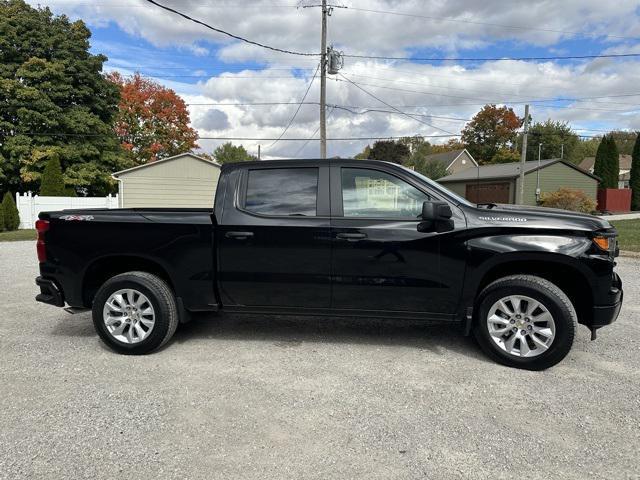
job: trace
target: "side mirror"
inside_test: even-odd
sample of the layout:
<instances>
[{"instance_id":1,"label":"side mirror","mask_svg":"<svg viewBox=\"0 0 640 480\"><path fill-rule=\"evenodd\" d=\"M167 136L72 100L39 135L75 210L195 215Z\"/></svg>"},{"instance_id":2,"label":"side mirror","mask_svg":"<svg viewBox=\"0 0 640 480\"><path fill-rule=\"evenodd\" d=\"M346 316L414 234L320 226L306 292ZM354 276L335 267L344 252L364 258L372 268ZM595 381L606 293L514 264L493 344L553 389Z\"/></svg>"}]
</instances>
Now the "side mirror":
<instances>
[{"instance_id":1,"label":"side mirror","mask_svg":"<svg viewBox=\"0 0 640 480\"><path fill-rule=\"evenodd\" d=\"M418 224L418 231L423 232L429 232L434 231L441 232L448 231L453 229L452 212L450 205L446 202L438 201L426 201L423 203L421 216L423 221Z\"/></svg>"}]
</instances>

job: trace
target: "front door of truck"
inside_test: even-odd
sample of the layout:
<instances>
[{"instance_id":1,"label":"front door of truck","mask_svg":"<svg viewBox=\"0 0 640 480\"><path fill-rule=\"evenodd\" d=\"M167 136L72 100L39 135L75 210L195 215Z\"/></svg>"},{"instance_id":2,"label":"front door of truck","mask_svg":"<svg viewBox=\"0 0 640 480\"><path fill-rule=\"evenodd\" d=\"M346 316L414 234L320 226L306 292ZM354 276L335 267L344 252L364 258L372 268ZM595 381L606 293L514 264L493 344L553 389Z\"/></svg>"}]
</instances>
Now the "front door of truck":
<instances>
[{"instance_id":1,"label":"front door of truck","mask_svg":"<svg viewBox=\"0 0 640 480\"><path fill-rule=\"evenodd\" d=\"M332 276L334 284L332 302L332 308L395 312L427 312L446 315L453 313L457 306L462 278L443 268L443 259L440 254L442 234L434 232L418 232L423 201L434 200L433 195L382 167L333 166L331 173L332 197Z\"/></svg>"},{"instance_id":2,"label":"front door of truck","mask_svg":"<svg viewBox=\"0 0 640 480\"><path fill-rule=\"evenodd\" d=\"M226 185L225 203L217 230L219 284L225 306L258 307L328 308L330 304L331 285L330 280L330 230L328 180L329 167L289 164L285 167L271 168L250 167L235 173L234 185Z\"/></svg>"}]
</instances>

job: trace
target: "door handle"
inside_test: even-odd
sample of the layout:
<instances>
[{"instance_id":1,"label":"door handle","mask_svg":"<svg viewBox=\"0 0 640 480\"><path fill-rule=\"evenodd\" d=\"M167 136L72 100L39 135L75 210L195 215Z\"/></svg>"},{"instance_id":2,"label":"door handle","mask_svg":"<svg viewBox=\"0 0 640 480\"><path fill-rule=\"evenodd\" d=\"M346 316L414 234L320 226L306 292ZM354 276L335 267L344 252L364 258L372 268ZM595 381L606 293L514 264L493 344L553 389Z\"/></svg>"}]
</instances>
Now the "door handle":
<instances>
[{"instance_id":1,"label":"door handle","mask_svg":"<svg viewBox=\"0 0 640 480\"><path fill-rule=\"evenodd\" d=\"M367 238L367 235L363 233L338 233L335 238L342 239L349 241L356 241L361 240Z\"/></svg>"},{"instance_id":2,"label":"door handle","mask_svg":"<svg viewBox=\"0 0 640 480\"><path fill-rule=\"evenodd\" d=\"M254 236L253 232L239 231L228 231L230 232L226 232L225 237L227 238L231 238L241 240L243 240Z\"/></svg>"}]
</instances>

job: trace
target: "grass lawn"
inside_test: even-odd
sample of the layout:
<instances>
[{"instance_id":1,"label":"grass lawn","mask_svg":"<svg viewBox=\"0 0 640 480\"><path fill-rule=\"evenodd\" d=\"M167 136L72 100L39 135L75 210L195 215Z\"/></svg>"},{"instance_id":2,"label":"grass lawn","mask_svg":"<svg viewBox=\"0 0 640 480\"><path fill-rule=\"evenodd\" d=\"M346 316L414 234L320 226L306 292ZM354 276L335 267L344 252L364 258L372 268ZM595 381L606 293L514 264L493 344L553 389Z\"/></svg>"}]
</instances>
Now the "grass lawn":
<instances>
[{"instance_id":1,"label":"grass lawn","mask_svg":"<svg viewBox=\"0 0 640 480\"><path fill-rule=\"evenodd\" d=\"M640 252L640 219L631 219L633 220L611 221L612 225L617 229L619 236L619 242L620 250L629 251Z\"/></svg>"},{"instance_id":2,"label":"grass lawn","mask_svg":"<svg viewBox=\"0 0 640 480\"><path fill-rule=\"evenodd\" d=\"M18 230L6 232L0 232L0 242L7 241L36 240L36 231L33 229L28 229L26 230Z\"/></svg>"}]
</instances>

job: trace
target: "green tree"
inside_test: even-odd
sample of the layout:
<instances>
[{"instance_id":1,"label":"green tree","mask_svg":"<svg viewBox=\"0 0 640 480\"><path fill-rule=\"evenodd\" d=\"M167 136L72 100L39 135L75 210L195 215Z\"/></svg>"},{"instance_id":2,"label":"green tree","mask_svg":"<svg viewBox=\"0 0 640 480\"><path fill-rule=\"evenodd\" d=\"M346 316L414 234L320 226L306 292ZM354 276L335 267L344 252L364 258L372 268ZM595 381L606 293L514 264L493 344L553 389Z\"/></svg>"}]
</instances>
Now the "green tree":
<instances>
[{"instance_id":1,"label":"green tree","mask_svg":"<svg viewBox=\"0 0 640 480\"><path fill-rule=\"evenodd\" d=\"M640 134L637 134L632 153L632 161L630 175L630 187L632 190L632 196L631 209L635 211L640 209Z\"/></svg>"},{"instance_id":2,"label":"green tree","mask_svg":"<svg viewBox=\"0 0 640 480\"><path fill-rule=\"evenodd\" d=\"M119 96L117 87L106 80L101 73L106 57L89 53L90 32L82 21L72 21L64 15L56 16L47 8L33 8L22 0L0 0L0 133L0 191L37 190L40 176L54 149L58 155L68 183L83 188L90 195L102 195L115 190L116 182L110 177L111 173L129 166L112 127L113 118L116 113Z\"/></svg>"},{"instance_id":3,"label":"green tree","mask_svg":"<svg viewBox=\"0 0 640 480\"><path fill-rule=\"evenodd\" d=\"M603 137L596 153L594 168L594 174L600 178L600 188L618 188L619 166L619 159L617 147L615 141L612 136L607 135Z\"/></svg>"},{"instance_id":4,"label":"green tree","mask_svg":"<svg viewBox=\"0 0 640 480\"><path fill-rule=\"evenodd\" d=\"M628 131L614 130L608 134L614 138L619 154L630 155L632 154L635 144L637 135L636 132Z\"/></svg>"},{"instance_id":5,"label":"green tree","mask_svg":"<svg viewBox=\"0 0 640 480\"><path fill-rule=\"evenodd\" d=\"M52 156L45 166L44 171L41 177L40 196L65 196L65 186L61 166L57 156Z\"/></svg>"},{"instance_id":6,"label":"green tree","mask_svg":"<svg viewBox=\"0 0 640 480\"><path fill-rule=\"evenodd\" d=\"M4 231L5 229L4 212L2 207L0 204L0 232Z\"/></svg>"},{"instance_id":7,"label":"green tree","mask_svg":"<svg viewBox=\"0 0 640 480\"><path fill-rule=\"evenodd\" d=\"M520 161L520 154L518 151L504 148L500 148L493 156L490 163L494 164L499 163L511 163Z\"/></svg>"},{"instance_id":8,"label":"green tree","mask_svg":"<svg viewBox=\"0 0 640 480\"><path fill-rule=\"evenodd\" d=\"M516 142L518 129L523 121L516 115L512 109L505 106L499 107L490 104L483 107L463 129L461 139L469 152L479 164L488 164L500 148L511 148Z\"/></svg>"},{"instance_id":9,"label":"green tree","mask_svg":"<svg viewBox=\"0 0 640 480\"><path fill-rule=\"evenodd\" d=\"M371 148L369 154L369 159L382 160L402 164L407 160L411 153L409 147L403 143L390 140L381 140L375 142Z\"/></svg>"},{"instance_id":10,"label":"green tree","mask_svg":"<svg viewBox=\"0 0 640 480\"><path fill-rule=\"evenodd\" d=\"M542 143L541 152L541 159L562 158L570 163L577 164L581 162L584 158L583 153L580 148L580 139L566 122L554 121L549 119L542 123L538 122L533 124L529 130L527 156L526 161L533 161L538 159L538 144ZM520 147L522 139L520 135L518 139L518 146Z\"/></svg>"},{"instance_id":11,"label":"green tree","mask_svg":"<svg viewBox=\"0 0 640 480\"><path fill-rule=\"evenodd\" d=\"M243 145L235 146L231 142L227 142L219 146L213 151L213 156L216 161L221 164L227 163L248 161L257 160L256 157L248 153Z\"/></svg>"},{"instance_id":12,"label":"green tree","mask_svg":"<svg viewBox=\"0 0 640 480\"><path fill-rule=\"evenodd\" d=\"M359 153L354 156L354 159L368 159L371 151L371 147L368 145L364 147L363 151Z\"/></svg>"},{"instance_id":13,"label":"green tree","mask_svg":"<svg viewBox=\"0 0 640 480\"><path fill-rule=\"evenodd\" d=\"M12 195L10 192L6 192L3 198L2 204L0 208L2 212L4 228L9 231L16 230L18 227L20 222L19 213L18 211Z\"/></svg>"},{"instance_id":14,"label":"green tree","mask_svg":"<svg viewBox=\"0 0 640 480\"><path fill-rule=\"evenodd\" d=\"M449 175L443 162L437 161L419 161L414 167L416 171L420 173L433 180L436 180L443 177Z\"/></svg>"}]
</instances>

